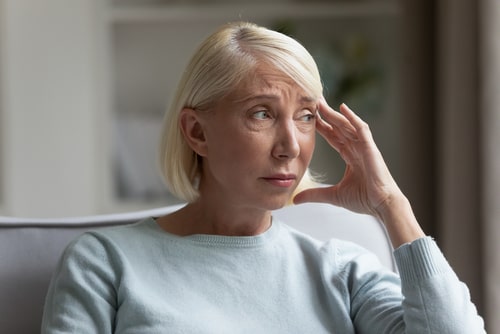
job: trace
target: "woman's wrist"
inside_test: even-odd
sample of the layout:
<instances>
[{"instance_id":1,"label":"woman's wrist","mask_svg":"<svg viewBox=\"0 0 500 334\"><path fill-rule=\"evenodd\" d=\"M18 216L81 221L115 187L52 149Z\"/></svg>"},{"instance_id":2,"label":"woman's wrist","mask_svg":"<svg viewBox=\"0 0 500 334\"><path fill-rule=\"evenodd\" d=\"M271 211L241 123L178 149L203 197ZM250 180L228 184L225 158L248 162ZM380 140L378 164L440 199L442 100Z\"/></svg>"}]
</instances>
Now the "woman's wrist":
<instances>
[{"instance_id":1,"label":"woman's wrist","mask_svg":"<svg viewBox=\"0 0 500 334\"><path fill-rule=\"evenodd\" d=\"M397 248L403 244L408 243L425 236L425 234L418 223L408 200L402 193L390 197L381 205L376 210L378 218L382 221L386 228L394 248Z\"/></svg>"}]
</instances>

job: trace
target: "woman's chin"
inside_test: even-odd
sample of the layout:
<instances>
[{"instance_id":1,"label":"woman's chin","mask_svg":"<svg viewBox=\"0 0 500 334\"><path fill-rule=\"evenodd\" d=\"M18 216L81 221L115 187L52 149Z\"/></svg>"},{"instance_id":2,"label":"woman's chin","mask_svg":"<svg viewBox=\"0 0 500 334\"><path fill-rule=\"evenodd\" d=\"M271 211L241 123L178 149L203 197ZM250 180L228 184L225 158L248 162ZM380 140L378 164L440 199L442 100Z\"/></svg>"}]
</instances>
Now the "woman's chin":
<instances>
[{"instance_id":1,"label":"woman's chin","mask_svg":"<svg viewBox=\"0 0 500 334\"><path fill-rule=\"evenodd\" d=\"M294 205L293 204L293 197L294 196L290 195L289 196L285 196L281 198L277 198L271 199L267 202L267 209L271 211L280 209L286 206Z\"/></svg>"}]
</instances>

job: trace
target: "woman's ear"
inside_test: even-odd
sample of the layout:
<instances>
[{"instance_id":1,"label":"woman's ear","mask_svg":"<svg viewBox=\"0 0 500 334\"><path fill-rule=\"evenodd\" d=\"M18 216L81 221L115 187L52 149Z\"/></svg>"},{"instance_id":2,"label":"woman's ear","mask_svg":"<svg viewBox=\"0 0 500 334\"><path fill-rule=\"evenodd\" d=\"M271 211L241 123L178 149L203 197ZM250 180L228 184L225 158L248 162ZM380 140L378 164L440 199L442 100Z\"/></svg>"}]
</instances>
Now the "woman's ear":
<instances>
[{"instance_id":1,"label":"woman's ear","mask_svg":"<svg viewBox=\"0 0 500 334\"><path fill-rule=\"evenodd\" d=\"M205 134L203 124L199 114L193 109L189 108L183 108L180 113L180 127L186 141L193 151L202 156L206 155L207 148Z\"/></svg>"}]
</instances>

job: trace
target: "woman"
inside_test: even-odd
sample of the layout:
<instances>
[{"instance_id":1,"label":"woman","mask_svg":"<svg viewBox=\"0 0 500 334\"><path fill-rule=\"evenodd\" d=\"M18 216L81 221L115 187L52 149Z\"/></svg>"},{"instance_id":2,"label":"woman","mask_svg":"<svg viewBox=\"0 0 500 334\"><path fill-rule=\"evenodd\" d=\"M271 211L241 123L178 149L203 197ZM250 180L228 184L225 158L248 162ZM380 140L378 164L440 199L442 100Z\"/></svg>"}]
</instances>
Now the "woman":
<instances>
[{"instance_id":1,"label":"woman","mask_svg":"<svg viewBox=\"0 0 500 334\"><path fill-rule=\"evenodd\" d=\"M466 287L457 278L432 239L425 236L414 216L409 203L392 178L373 140L368 126L344 104L337 113L323 99L320 77L313 59L301 45L287 36L247 23L232 23L224 26L208 38L198 49L185 72L165 121L161 152L162 171L170 190L189 203L177 212L157 219L149 219L131 226L111 228L83 235L68 247L53 278L46 302L42 332L133 333L474 333L484 332L482 320L477 314ZM320 243L272 218L272 211L286 205L292 197L295 204L311 201L326 202L359 212L375 215L385 224L393 244L401 278L381 266L373 255L353 244L336 240ZM330 187L312 188L307 169L314 149L315 131L319 132L346 162L346 172L339 184Z\"/></svg>"}]
</instances>

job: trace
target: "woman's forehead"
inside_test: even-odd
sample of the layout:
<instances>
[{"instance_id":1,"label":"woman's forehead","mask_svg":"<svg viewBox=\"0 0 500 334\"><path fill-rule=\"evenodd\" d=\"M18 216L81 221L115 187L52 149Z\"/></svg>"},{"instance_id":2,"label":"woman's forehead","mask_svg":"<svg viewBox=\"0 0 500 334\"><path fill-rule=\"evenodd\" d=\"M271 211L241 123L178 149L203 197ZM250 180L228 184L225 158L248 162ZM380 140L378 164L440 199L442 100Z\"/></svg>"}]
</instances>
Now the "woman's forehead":
<instances>
[{"instance_id":1,"label":"woman's forehead","mask_svg":"<svg viewBox=\"0 0 500 334\"><path fill-rule=\"evenodd\" d=\"M242 79L236 87L228 94L228 98L235 102L242 102L253 97L258 96L267 97L278 96L284 94L290 94L292 91L301 96L306 97L309 95L302 89L302 87L289 76L281 72L270 68L268 72L261 69L254 72L250 75Z\"/></svg>"}]
</instances>

